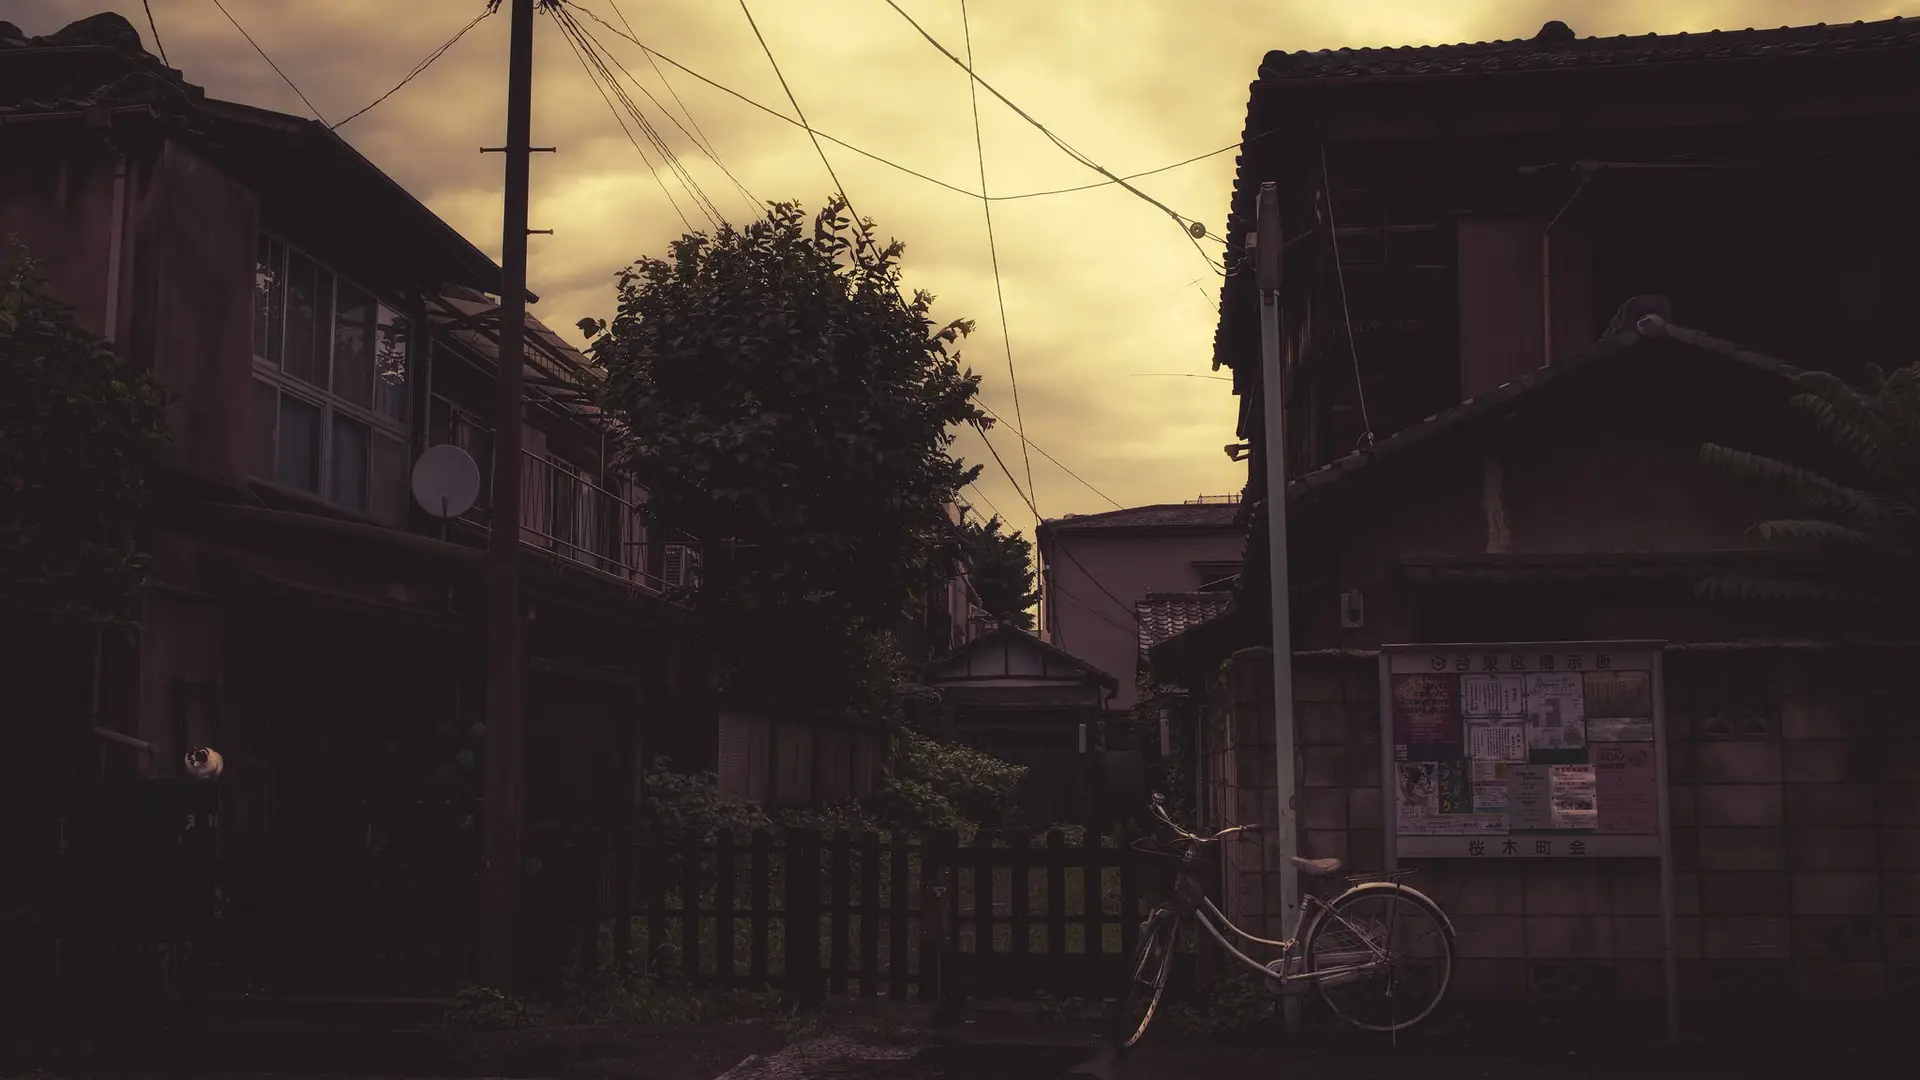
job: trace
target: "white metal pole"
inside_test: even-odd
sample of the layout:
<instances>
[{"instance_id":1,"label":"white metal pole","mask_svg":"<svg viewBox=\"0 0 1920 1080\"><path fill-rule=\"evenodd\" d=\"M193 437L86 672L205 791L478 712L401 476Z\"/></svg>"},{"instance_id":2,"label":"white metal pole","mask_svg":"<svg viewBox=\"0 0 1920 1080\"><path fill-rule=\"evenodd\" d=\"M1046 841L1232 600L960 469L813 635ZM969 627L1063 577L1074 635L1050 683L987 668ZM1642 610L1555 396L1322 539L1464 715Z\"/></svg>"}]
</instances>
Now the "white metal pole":
<instances>
[{"instance_id":1,"label":"white metal pole","mask_svg":"<svg viewBox=\"0 0 1920 1080\"><path fill-rule=\"evenodd\" d=\"M1269 535L1269 582L1273 663L1276 814L1273 824L1282 858L1278 867L1283 909L1282 934L1292 933L1299 907L1299 875L1287 856L1297 854L1296 768L1287 535L1285 427L1280 321L1281 258L1283 242L1277 185L1264 182L1257 201L1256 270L1261 330L1266 509ZM1301 999L1294 994L1283 1001L1285 1027L1290 1036L1299 1033Z\"/></svg>"}]
</instances>

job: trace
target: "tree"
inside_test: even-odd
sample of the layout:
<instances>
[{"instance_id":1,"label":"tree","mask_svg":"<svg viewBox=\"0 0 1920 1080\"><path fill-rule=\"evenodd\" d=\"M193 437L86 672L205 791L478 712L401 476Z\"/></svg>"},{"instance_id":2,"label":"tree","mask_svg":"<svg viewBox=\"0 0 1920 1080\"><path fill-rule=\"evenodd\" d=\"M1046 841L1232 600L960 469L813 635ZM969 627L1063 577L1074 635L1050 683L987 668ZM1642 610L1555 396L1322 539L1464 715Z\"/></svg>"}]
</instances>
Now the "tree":
<instances>
[{"instance_id":1,"label":"tree","mask_svg":"<svg viewBox=\"0 0 1920 1080\"><path fill-rule=\"evenodd\" d=\"M9 240L0 270L0 622L61 632L127 622L148 565L136 542L140 516L150 500L149 478L167 439L164 397L150 374L124 365L108 342L78 326L72 310L52 297L40 265L17 241Z\"/></svg>"},{"instance_id":2,"label":"tree","mask_svg":"<svg viewBox=\"0 0 1920 1080\"><path fill-rule=\"evenodd\" d=\"M1870 371L1871 387L1864 394L1833 374L1813 371L1796 376L1791 405L1811 418L1820 433L1844 458L1834 478L1815 468L1709 443L1701 449L1704 463L1730 476L1766 484L1792 499L1807 516L1761 522L1751 530L1762 541L1796 551L1828 554L1804 572L1765 576L1720 576L1701 582L1701 594L1716 598L1837 605L1910 615L1920 597L1920 365L1912 365L1884 377Z\"/></svg>"},{"instance_id":3,"label":"tree","mask_svg":"<svg viewBox=\"0 0 1920 1080\"><path fill-rule=\"evenodd\" d=\"M969 577L986 612L997 619L1028 631L1033 631L1035 621L1032 609L1038 598L1031 543L1019 532L1002 533L1002 519L993 514L983 522L970 518L962 521L964 552L970 563Z\"/></svg>"},{"instance_id":4,"label":"tree","mask_svg":"<svg viewBox=\"0 0 1920 1080\"><path fill-rule=\"evenodd\" d=\"M940 552L946 503L977 473L948 454L956 424L989 422L974 401L980 380L959 366L958 343L972 328L964 319L935 326L930 295L898 292L900 243L877 247L870 222L852 222L837 198L810 219L797 203L781 203L744 229L683 236L664 259L642 259L619 274L617 311L611 323L583 320L591 355L608 373L603 404L624 429L619 456L648 489L652 517L699 535L708 552L702 609L732 678L839 702L855 690L873 636L890 627Z\"/></svg>"}]
</instances>

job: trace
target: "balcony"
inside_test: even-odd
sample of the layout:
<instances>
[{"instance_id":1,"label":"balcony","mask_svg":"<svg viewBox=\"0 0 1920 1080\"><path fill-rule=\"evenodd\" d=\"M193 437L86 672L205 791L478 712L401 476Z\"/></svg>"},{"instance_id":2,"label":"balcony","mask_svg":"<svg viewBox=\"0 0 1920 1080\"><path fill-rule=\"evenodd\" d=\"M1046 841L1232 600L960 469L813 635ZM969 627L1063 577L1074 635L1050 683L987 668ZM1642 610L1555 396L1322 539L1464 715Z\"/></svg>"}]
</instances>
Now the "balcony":
<instances>
[{"instance_id":1,"label":"balcony","mask_svg":"<svg viewBox=\"0 0 1920 1080\"><path fill-rule=\"evenodd\" d=\"M590 474L563 461L522 450L521 542L528 550L545 555L558 564L654 595L673 596L697 588L700 566L699 547L691 538L680 534L651 552L645 513L646 490L626 478L610 477L615 487L605 486ZM457 520L484 530L491 529L490 482L483 477L482 494L475 506ZM491 458L490 446L468 448L480 462Z\"/></svg>"}]
</instances>

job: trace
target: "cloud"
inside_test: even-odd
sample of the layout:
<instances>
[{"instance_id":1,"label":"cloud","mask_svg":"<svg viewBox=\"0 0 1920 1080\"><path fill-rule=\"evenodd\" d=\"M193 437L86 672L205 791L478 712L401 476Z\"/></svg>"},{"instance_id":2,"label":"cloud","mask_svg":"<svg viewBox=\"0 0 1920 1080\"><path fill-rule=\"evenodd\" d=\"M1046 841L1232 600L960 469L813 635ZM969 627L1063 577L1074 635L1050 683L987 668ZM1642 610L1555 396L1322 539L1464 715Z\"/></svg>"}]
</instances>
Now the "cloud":
<instances>
[{"instance_id":1,"label":"cloud","mask_svg":"<svg viewBox=\"0 0 1920 1080\"><path fill-rule=\"evenodd\" d=\"M1228 383L1164 375L1209 373L1218 278L1166 213L1114 187L994 205L994 226L1024 426L1032 439L1087 483L1033 453L1039 508L1049 516L1110 508L1104 495L1126 504L1237 491L1245 472L1219 449L1232 440L1236 408ZM1563 18L1585 36L1882 18L1901 12L1882 0L1454 0L1378 0L1316 5L1230 0L1181 5L1170 0L971 0L966 9L979 73L1077 149L1119 173L1155 168L1238 140L1251 81L1266 50L1437 43L1531 36L1547 19ZM537 24L535 142L560 148L535 160L531 223L555 234L533 237L530 273L541 319L571 337L578 318L610 314L614 272L639 256L661 254L695 216L689 195L669 169L644 163L549 18ZM880 0L750 0L759 26L812 125L895 162L972 191L980 184L968 79ZM502 141L507 19L488 18L412 83L340 133L484 250L499 252L501 161L477 149ZM221 0L328 120L338 120L371 102L481 10L481 0L332 0L324 4ZM965 361L984 376L986 402L1010 422L1015 418L981 204L829 144L826 151L858 210L907 243L906 282L937 294L936 316L976 319ZM805 133L664 65L666 84L638 49L584 14L579 21L689 130L696 122L730 172L759 198L821 203L833 186ZM579 5L671 57L775 110L790 112L785 93L737 5L705 0L582 0ZM152 7L171 62L215 96L304 115L299 98L210 3L155 0ZM978 101L989 191L1011 195L1100 180L983 90ZM1137 182L1165 205L1219 229L1232 179L1231 152ZM723 214L745 216L749 200L622 75L622 82ZM988 466L979 488L1015 526L1030 533L1033 515L974 433L965 432L956 451ZM903 8L956 54L965 48L958 0L901 0ZM100 0L37 0L16 22L40 34L100 10ZM1002 427L991 438L1024 488L1019 439ZM137 3L119 9L151 40Z\"/></svg>"}]
</instances>

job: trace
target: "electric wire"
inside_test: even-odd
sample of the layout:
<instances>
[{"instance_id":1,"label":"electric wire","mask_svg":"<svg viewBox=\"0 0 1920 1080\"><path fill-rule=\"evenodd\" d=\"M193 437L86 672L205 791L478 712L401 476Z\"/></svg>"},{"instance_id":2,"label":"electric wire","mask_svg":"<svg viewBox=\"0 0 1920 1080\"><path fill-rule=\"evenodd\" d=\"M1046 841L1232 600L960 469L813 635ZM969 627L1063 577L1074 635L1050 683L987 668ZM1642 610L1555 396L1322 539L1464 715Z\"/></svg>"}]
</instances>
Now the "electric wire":
<instances>
[{"instance_id":1,"label":"electric wire","mask_svg":"<svg viewBox=\"0 0 1920 1080\"><path fill-rule=\"evenodd\" d=\"M631 118L686 192L701 216L705 217L711 227L718 229L725 221L724 215L707 195L658 130L621 86L604 59L570 14L561 7L549 9L567 39L590 69L590 75L597 73L596 85L620 103L615 108L617 120L622 106L627 118ZM638 150L638 143L622 119L621 126ZM651 164L651 160L643 152L642 157Z\"/></svg>"},{"instance_id":2,"label":"electric wire","mask_svg":"<svg viewBox=\"0 0 1920 1080\"><path fill-rule=\"evenodd\" d=\"M254 39L228 10L220 0L212 0L216 7L272 69L293 91L323 125L327 125L325 118L300 89Z\"/></svg>"},{"instance_id":3,"label":"electric wire","mask_svg":"<svg viewBox=\"0 0 1920 1080\"><path fill-rule=\"evenodd\" d=\"M983 137L977 100L977 85L970 79L969 88L983 208L999 317L1001 323L1012 399L1017 423L1024 426L1007 315L1002 278L997 256L997 244L994 232L991 201L986 197L989 190L985 167ZM1029 444L1023 435L1021 445L1028 489L1037 505L1037 489L1033 476ZM969 69L973 63L970 29L965 0L959 0Z\"/></svg>"},{"instance_id":4,"label":"electric wire","mask_svg":"<svg viewBox=\"0 0 1920 1080\"><path fill-rule=\"evenodd\" d=\"M808 123L796 97L779 66L766 40L759 29L745 0L739 0L739 4L756 39L773 69L777 79L800 121L800 125L805 129L816 152L826 169L849 215L853 220L857 235L866 240L869 246L873 244L861 219L853 207L844 187L820 143L820 138Z\"/></svg>"},{"instance_id":5,"label":"electric wire","mask_svg":"<svg viewBox=\"0 0 1920 1080\"><path fill-rule=\"evenodd\" d=\"M980 435L990 454L1038 523L1041 519L1037 509L991 441L981 428ZM1130 607L1103 584L1068 550L1061 548L1058 553L1071 563L1101 592L1129 617L1137 622L1137 618ZM1123 632L1127 629L1055 583L1052 588Z\"/></svg>"},{"instance_id":6,"label":"electric wire","mask_svg":"<svg viewBox=\"0 0 1920 1080\"><path fill-rule=\"evenodd\" d=\"M566 0L566 6L578 9L613 33L624 38L648 54L694 78L726 93L768 114L801 128L808 133L810 140L827 171L850 215L859 223L858 216L844 187L820 143L824 139L851 151L947 189L976 198L984 198L984 196L935 179L882 158L818 131L808 121L780 67L745 0L739 0L743 14L775 73L776 77L799 120L786 116L692 70L641 42L629 30L624 32L608 23L589 9L571 0ZM1125 505L1100 490L1064 464L1040 446L1032 444L1024 433L1023 426L1009 424L990 408L982 403L981 408L990 418L1008 427L1022 441L1023 447L1029 446L1072 478L1118 509L1126 509ZM1001 459L997 450L987 438L984 425L975 425L983 441L1033 516L1037 523L1043 520L1028 492L1020 487L1019 481ZM1234 147L1230 146L1149 172L1159 172L1221 153ZM1059 192L1037 192L1008 198L1033 197L1046 194L1063 193L1067 190L1087 190L1083 188L1065 189ZM1108 183L1118 183L1126 187L1125 180L1130 178L1114 177L1109 174ZM970 65L960 62L961 66L977 81L978 76L972 76ZM871 246L873 242L862 227L862 237ZM996 95L1001 96L981 79L980 84ZM1114 597L1114 602L1125 608L1123 604ZM1106 186L1103 184L1095 184L1088 187ZM1097 170L1106 173L1096 165ZM1180 215L1174 214L1178 221Z\"/></svg>"},{"instance_id":7,"label":"electric wire","mask_svg":"<svg viewBox=\"0 0 1920 1080\"><path fill-rule=\"evenodd\" d=\"M603 56L603 49L596 40L591 39L570 13L556 5L550 10L569 36L578 43L603 78L608 87L661 155L701 212L716 229L726 222L724 215L707 195L663 136L634 101L620 86L608 65L609 56ZM659 108L659 103L628 73L628 79Z\"/></svg>"},{"instance_id":8,"label":"electric wire","mask_svg":"<svg viewBox=\"0 0 1920 1080\"><path fill-rule=\"evenodd\" d=\"M980 487L975 482L969 481L967 485L977 494L995 516L1005 520L1005 516Z\"/></svg>"},{"instance_id":9,"label":"electric wire","mask_svg":"<svg viewBox=\"0 0 1920 1080\"><path fill-rule=\"evenodd\" d=\"M579 46L569 36L568 41L589 80L606 103L622 131L646 165L648 173L656 182L670 206L681 220L689 232L694 231L695 226L673 197L647 153L629 129L613 99L599 81Z\"/></svg>"},{"instance_id":10,"label":"electric wire","mask_svg":"<svg viewBox=\"0 0 1920 1080\"><path fill-rule=\"evenodd\" d=\"M1225 243L1208 232L1203 224L1178 212L1120 177L1073 147L975 72L970 64L938 41L893 0L883 0L940 53L967 73L972 81L985 89L1076 161L1108 178L1112 182L1164 212L1180 226L1199 254L1222 275L1232 272L1231 266L1224 269L1198 246L1198 238L1192 230L1198 225L1199 235Z\"/></svg>"},{"instance_id":11,"label":"electric wire","mask_svg":"<svg viewBox=\"0 0 1920 1080\"><path fill-rule=\"evenodd\" d=\"M142 0L144 10L155 45L164 64L171 66L166 54L151 7L151 0Z\"/></svg>"},{"instance_id":12,"label":"electric wire","mask_svg":"<svg viewBox=\"0 0 1920 1080\"><path fill-rule=\"evenodd\" d=\"M1065 465L1039 445L1031 443L1022 430L1009 423L983 403L978 403L983 412L996 422L1006 427L1026 444L1032 445L1034 451L1040 453L1042 457L1053 464L1090 491L1118 509L1128 509L1125 505L1114 499L1096 487ZM1036 520L1040 516L1036 513Z\"/></svg>"},{"instance_id":13,"label":"electric wire","mask_svg":"<svg viewBox=\"0 0 1920 1080\"><path fill-rule=\"evenodd\" d=\"M661 69L653 53L643 49L642 53L668 93L692 127L697 143L748 200L757 215L765 205L739 180L728 170L711 141ZM634 36L631 24L617 0L609 0L610 5L626 30L628 39L633 40Z\"/></svg>"},{"instance_id":14,"label":"electric wire","mask_svg":"<svg viewBox=\"0 0 1920 1080\"><path fill-rule=\"evenodd\" d=\"M1362 446L1369 448L1375 444L1375 434L1369 418L1353 330L1347 289L1340 257L1333 194L1330 182L1325 143L1323 138L1318 146L1329 236L1332 242L1332 249L1349 353L1356 382L1356 393L1363 426Z\"/></svg>"},{"instance_id":15,"label":"electric wire","mask_svg":"<svg viewBox=\"0 0 1920 1080\"><path fill-rule=\"evenodd\" d=\"M758 213L758 202L739 180L724 164L700 136L686 126L612 54L611 50L568 13L556 8L556 13L564 18L572 33L584 41L598 58L602 67L610 64L663 115L685 136L695 149L706 155L734 186L746 197L753 212ZM723 219L716 205L702 193L701 198L713 208L714 215ZM656 145L666 145L662 136Z\"/></svg>"},{"instance_id":16,"label":"electric wire","mask_svg":"<svg viewBox=\"0 0 1920 1080\"><path fill-rule=\"evenodd\" d=\"M709 77L646 45L631 32L612 25L577 0L565 0L566 6L575 9L643 51L651 59L655 59L702 83L789 125L800 127L821 139L887 167L954 193L978 199L983 197L981 193L941 180L847 142L785 114ZM1274 134L1279 129L1270 129L1237 142L1166 165L1088 184L990 197L992 201L1012 201L1084 192L1169 171L1251 145Z\"/></svg>"},{"instance_id":17,"label":"electric wire","mask_svg":"<svg viewBox=\"0 0 1920 1080\"><path fill-rule=\"evenodd\" d=\"M397 84L362 108L330 126L330 130L335 130L370 111L388 99L422 73L455 45L465 35L497 10L493 7L488 7L466 24L450 38L412 68L407 73Z\"/></svg>"}]
</instances>

